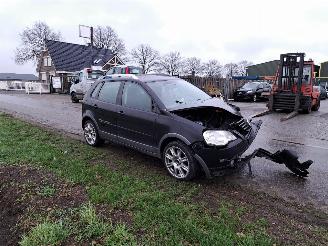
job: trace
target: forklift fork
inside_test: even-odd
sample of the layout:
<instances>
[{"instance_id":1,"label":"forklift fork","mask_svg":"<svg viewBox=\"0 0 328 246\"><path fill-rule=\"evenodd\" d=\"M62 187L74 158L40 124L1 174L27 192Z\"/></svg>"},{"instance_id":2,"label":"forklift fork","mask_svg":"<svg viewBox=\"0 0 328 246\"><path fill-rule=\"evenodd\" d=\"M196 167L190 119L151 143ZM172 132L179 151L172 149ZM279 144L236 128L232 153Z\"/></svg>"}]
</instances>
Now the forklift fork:
<instances>
[{"instance_id":1,"label":"forklift fork","mask_svg":"<svg viewBox=\"0 0 328 246\"><path fill-rule=\"evenodd\" d=\"M247 164L249 168L250 174L251 172L252 174L250 160L256 157L258 157L265 158L279 164L285 164L286 167L291 171L298 176L303 177L307 177L309 173L307 169L308 169L313 162L312 160L309 160L302 163L298 161L298 157L295 153L291 151L286 149L272 153L264 149L260 148L258 149L257 149L252 153L240 159L240 161Z\"/></svg>"}]
</instances>

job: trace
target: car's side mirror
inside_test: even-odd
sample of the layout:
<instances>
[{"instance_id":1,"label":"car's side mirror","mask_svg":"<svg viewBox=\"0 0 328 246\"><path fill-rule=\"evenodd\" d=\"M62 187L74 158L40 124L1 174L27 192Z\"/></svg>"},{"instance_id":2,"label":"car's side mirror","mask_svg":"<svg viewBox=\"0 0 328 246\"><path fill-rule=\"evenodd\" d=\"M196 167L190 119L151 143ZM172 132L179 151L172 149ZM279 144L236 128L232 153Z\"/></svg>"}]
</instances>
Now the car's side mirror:
<instances>
[{"instance_id":1,"label":"car's side mirror","mask_svg":"<svg viewBox=\"0 0 328 246\"><path fill-rule=\"evenodd\" d=\"M75 78L74 80L73 78L73 83L76 84L80 82L79 79L80 78Z\"/></svg>"}]
</instances>

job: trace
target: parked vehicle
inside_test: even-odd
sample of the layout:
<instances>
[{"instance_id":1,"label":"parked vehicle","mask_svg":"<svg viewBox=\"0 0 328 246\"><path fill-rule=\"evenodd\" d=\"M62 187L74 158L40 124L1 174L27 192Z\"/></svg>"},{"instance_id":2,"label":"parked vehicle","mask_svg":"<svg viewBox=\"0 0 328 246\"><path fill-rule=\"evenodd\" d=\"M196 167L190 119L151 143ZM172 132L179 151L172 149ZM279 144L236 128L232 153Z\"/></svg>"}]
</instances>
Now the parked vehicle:
<instances>
[{"instance_id":1,"label":"parked vehicle","mask_svg":"<svg viewBox=\"0 0 328 246\"><path fill-rule=\"evenodd\" d=\"M255 82L249 82L245 84L240 88L234 92L233 97L235 101L248 100L254 101L255 102L261 100L266 99L269 97L271 89L271 85L269 83L265 82L253 81Z\"/></svg>"},{"instance_id":2,"label":"parked vehicle","mask_svg":"<svg viewBox=\"0 0 328 246\"><path fill-rule=\"evenodd\" d=\"M142 69L142 68L134 66L124 65L118 65L120 66L115 66L110 69L106 72L106 75L119 74L132 74L136 75L143 74Z\"/></svg>"},{"instance_id":3,"label":"parked vehicle","mask_svg":"<svg viewBox=\"0 0 328 246\"><path fill-rule=\"evenodd\" d=\"M326 89L322 86L320 84L319 88L320 86L319 90L320 88L320 100L325 100L327 97L327 93Z\"/></svg>"},{"instance_id":4,"label":"parked vehicle","mask_svg":"<svg viewBox=\"0 0 328 246\"><path fill-rule=\"evenodd\" d=\"M142 152L162 159L169 174L180 180L189 180L195 177L201 169L208 175L215 174L225 168L237 165L237 160L248 148L257 134L261 121L251 122L242 117L239 111L229 105L219 98L213 98L198 88L184 80L175 77L154 75L142 75L138 76L130 75L102 79L95 82L84 98L82 106L82 125L86 142L92 146L97 146L105 140L109 140L138 150Z\"/></svg>"},{"instance_id":5,"label":"parked vehicle","mask_svg":"<svg viewBox=\"0 0 328 246\"><path fill-rule=\"evenodd\" d=\"M72 82L72 84L70 88L70 93L72 102L75 103L79 102L79 100L82 100L85 94L90 88L95 81L100 77L104 75L104 71L99 68L91 69L93 68L86 68L76 73L76 77Z\"/></svg>"},{"instance_id":6,"label":"parked vehicle","mask_svg":"<svg viewBox=\"0 0 328 246\"><path fill-rule=\"evenodd\" d=\"M328 82L324 81L322 81L319 83L322 88L326 91L326 98L328 98Z\"/></svg>"}]
</instances>

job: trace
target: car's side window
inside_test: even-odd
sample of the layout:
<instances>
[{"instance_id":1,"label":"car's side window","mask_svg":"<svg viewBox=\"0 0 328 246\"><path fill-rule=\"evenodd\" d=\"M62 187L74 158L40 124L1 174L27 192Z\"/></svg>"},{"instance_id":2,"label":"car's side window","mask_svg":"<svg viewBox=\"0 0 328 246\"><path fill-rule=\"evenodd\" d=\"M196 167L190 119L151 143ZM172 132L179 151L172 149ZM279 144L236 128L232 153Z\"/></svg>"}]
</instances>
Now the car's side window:
<instances>
[{"instance_id":1,"label":"car's side window","mask_svg":"<svg viewBox=\"0 0 328 246\"><path fill-rule=\"evenodd\" d=\"M92 98L95 98L98 94L99 91L102 85L102 83L99 83L93 91L91 95Z\"/></svg>"},{"instance_id":2,"label":"car's side window","mask_svg":"<svg viewBox=\"0 0 328 246\"><path fill-rule=\"evenodd\" d=\"M115 104L116 102L117 95L121 84L121 82L105 82L100 91L98 97L98 99L106 102Z\"/></svg>"},{"instance_id":3,"label":"car's side window","mask_svg":"<svg viewBox=\"0 0 328 246\"><path fill-rule=\"evenodd\" d=\"M126 82L124 87L122 99L122 105L128 107L137 109L145 111L152 111L152 100L151 98L145 90L139 85L135 83L131 82Z\"/></svg>"}]
</instances>

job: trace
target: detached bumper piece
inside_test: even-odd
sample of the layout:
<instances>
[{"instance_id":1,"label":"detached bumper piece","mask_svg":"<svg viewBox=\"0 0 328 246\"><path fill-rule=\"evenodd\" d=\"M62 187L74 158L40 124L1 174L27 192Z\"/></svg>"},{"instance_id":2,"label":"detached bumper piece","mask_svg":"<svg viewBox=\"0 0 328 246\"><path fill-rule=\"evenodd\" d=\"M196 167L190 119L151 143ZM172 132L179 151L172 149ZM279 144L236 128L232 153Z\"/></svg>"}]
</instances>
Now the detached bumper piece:
<instances>
[{"instance_id":1,"label":"detached bumper piece","mask_svg":"<svg viewBox=\"0 0 328 246\"><path fill-rule=\"evenodd\" d=\"M313 162L312 160L308 160L302 163L298 161L298 156L293 152L285 149L274 153L272 153L264 149L260 148L255 150L252 154L246 156L240 159L240 162L248 164L251 173L251 169L250 160L255 157L261 157L270 160L279 164L283 164L292 172L298 176L303 177L307 177L309 173L308 169Z\"/></svg>"}]
</instances>

